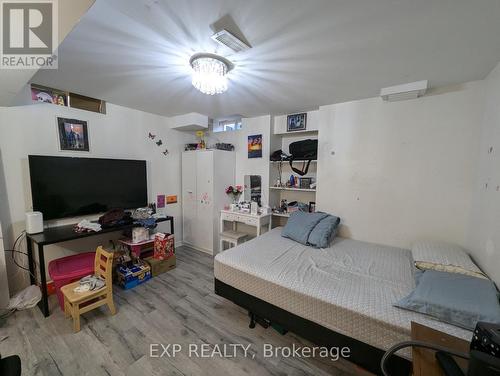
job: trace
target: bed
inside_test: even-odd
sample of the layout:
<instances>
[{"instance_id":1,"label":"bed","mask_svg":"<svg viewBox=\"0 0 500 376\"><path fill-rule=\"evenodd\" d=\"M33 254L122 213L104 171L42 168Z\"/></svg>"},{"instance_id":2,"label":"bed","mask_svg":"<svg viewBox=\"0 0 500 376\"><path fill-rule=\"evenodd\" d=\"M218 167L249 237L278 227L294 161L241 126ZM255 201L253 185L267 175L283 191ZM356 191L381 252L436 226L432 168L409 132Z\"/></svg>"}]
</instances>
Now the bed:
<instances>
[{"instance_id":1,"label":"bed","mask_svg":"<svg viewBox=\"0 0 500 376\"><path fill-rule=\"evenodd\" d=\"M281 228L276 228L261 236L217 255L214 263L215 285L216 293L271 321L276 322L319 345L349 346L352 351L352 361L375 373L379 373L378 363L384 351L397 342L410 339L410 322L414 321L470 341L471 332L433 319L424 315L396 308L392 304L410 293L415 286L411 254L409 250L379 245L343 238L336 238L330 247L325 249L314 249L281 236ZM392 367L403 375L408 371L410 353L402 353L402 358L394 358Z\"/></svg>"}]
</instances>

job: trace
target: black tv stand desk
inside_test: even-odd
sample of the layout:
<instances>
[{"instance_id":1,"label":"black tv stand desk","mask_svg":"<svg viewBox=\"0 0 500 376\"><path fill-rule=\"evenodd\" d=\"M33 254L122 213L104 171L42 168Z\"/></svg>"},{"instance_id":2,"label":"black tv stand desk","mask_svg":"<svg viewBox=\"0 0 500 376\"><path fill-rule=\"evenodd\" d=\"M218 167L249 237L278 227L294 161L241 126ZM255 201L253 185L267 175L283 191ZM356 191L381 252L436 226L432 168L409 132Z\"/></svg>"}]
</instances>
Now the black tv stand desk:
<instances>
[{"instance_id":1,"label":"black tv stand desk","mask_svg":"<svg viewBox=\"0 0 500 376\"><path fill-rule=\"evenodd\" d=\"M67 225L54 227L45 229L43 232L35 234L27 234L27 250L31 284L35 284L35 267L33 253L33 243L37 244L38 254L40 282L40 287L42 294L42 298L38 305L45 317L49 316L48 297L46 276L44 250L44 246L93 236L101 235L107 233L131 229L140 226L135 224L126 224L128 225L117 226L108 228L104 228L98 232L88 232L78 233L74 231L74 225ZM171 215L164 218L158 218L156 221L157 223L169 221L172 235L174 232L174 219Z\"/></svg>"}]
</instances>

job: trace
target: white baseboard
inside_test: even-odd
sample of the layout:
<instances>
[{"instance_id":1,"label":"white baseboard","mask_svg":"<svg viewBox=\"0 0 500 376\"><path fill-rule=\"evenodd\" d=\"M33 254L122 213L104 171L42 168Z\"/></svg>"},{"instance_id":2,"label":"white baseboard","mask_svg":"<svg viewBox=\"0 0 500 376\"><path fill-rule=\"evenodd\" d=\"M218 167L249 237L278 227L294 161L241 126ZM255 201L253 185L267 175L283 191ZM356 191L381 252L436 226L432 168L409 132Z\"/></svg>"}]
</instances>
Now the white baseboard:
<instances>
[{"instance_id":1,"label":"white baseboard","mask_svg":"<svg viewBox=\"0 0 500 376\"><path fill-rule=\"evenodd\" d=\"M184 245L188 247L192 248L198 251L211 255L213 255L214 254L210 251L209 250L198 247L186 242L183 242L183 246Z\"/></svg>"}]
</instances>

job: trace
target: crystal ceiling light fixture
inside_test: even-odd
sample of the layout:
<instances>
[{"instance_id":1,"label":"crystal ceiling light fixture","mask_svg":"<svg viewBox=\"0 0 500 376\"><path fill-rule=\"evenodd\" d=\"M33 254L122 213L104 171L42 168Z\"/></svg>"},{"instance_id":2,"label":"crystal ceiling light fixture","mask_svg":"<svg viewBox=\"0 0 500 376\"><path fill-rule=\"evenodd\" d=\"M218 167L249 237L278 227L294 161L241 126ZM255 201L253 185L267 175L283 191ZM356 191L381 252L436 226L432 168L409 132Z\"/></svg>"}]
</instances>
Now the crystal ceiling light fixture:
<instances>
[{"instance_id":1,"label":"crystal ceiling light fixture","mask_svg":"<svg viewBox=\"0 0 500 376\"><path fill-rule=\"evenodd\" d=\"M204 53L200 53L192 56L190 60L190 64L193 70L192 79L192 85L201 92L208 95L213 95L222 93L226 91L228 87L227 77L227 73L233 68L233 64L228 60L216 54Z\"/></svg>"}]
</instances>

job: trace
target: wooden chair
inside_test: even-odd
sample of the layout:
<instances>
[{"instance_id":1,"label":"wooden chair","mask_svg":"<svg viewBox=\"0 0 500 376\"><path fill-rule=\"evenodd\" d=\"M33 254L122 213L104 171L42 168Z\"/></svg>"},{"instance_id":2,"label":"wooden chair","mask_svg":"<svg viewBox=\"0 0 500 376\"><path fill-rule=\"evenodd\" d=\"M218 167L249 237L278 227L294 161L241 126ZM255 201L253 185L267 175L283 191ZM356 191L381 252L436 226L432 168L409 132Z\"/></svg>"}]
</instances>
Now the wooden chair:
<instances>
[{"instance_id":1,"label":"wooden chair","mask_svg":"<svg viewBox=\"0 0 500 376\"><path fill-rule=\"evenodd\" d=\"M113 253L105 251L100 245L96 251L94 266L94 274L101 277L105 280L105 286L97 290L93 290L85 292L75 292L74 289L79 286L79 281L63 286L61 290L64 296L64 309L66 317L72 316L73 320L73 326L74 332L80 331L80 315L103 305L107 304L113 316L116 312L113 300L112 289L112 273Z\"/></svg>"}]
</instances>

